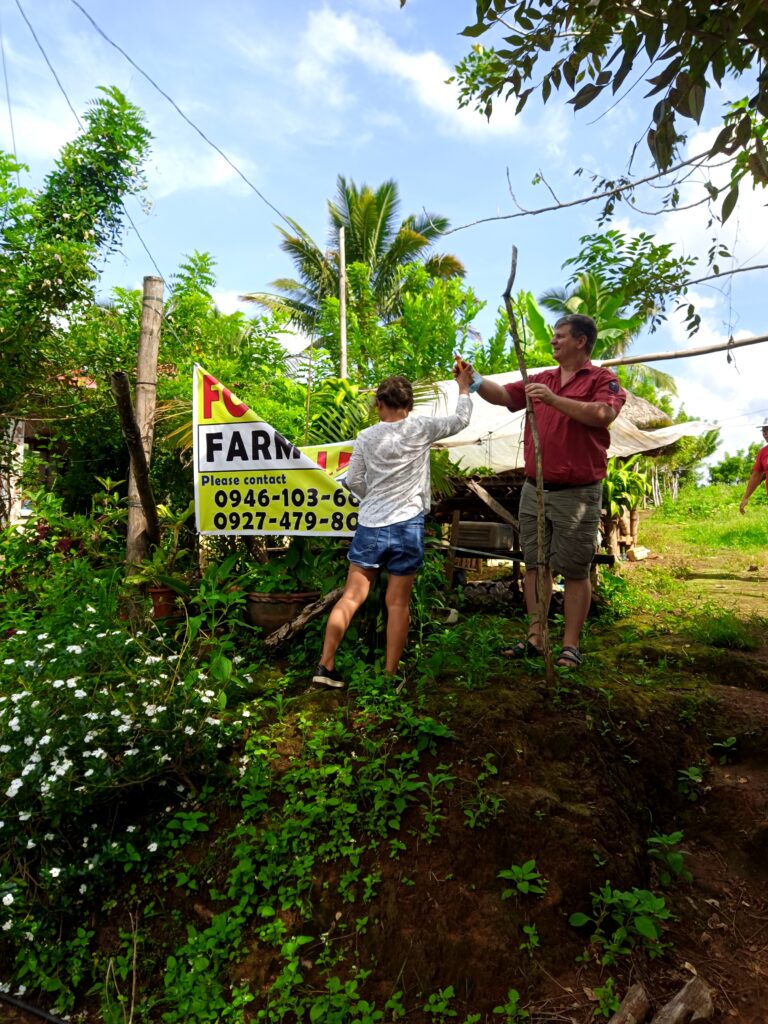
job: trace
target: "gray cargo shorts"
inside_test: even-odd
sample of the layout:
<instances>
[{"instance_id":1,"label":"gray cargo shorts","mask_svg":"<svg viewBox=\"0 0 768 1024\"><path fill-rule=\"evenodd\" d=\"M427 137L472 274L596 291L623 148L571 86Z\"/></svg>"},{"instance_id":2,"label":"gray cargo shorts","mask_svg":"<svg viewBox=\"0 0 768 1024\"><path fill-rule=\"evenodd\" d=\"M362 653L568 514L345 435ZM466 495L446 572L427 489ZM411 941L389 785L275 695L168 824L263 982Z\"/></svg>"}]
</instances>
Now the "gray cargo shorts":
<instances>
[{"instance_id":1,"label":"gray cargo shorts","mask_svg":"<svg viewBox=\"0 0 768 1024\"><path fill-rule=\"evenodd\" d=\"M589 577L591 564L598 547L602 492L602 481L590 484L554 490L545 490L545 563L549 564L554 574L559 574L568 579L581 580ZM526 569L534 569L538 562L537 525L537 502L535 486L526 480L522 490L519 509L520 535Z\"/></svg>"}]
</instances>

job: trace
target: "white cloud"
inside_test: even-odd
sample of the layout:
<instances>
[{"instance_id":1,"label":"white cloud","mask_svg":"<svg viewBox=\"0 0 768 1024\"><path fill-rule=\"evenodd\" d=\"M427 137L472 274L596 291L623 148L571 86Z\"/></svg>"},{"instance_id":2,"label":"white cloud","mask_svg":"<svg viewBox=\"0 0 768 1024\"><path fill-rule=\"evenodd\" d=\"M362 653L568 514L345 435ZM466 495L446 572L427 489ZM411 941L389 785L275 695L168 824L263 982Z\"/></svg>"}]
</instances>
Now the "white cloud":
<instances>
[{"instance_id":1,"label":"white cloud","mask_svg":"<svg viewBox=\"0 0 768 1024\"><path fill-rule=\"evenodd\" d=\"M658 235L666 240L676 241L681 252L695 256L704 264L714 236L730 250L738 265L753 261L768 249L766 231L768 191L760 187L754 190L746 179L740 188L740 198L734 212L724 226L716 222L708 226L705 206L699 205L666 214L661 217L656 228ZM704 197L706 193L699 174L681 186L680 206L686 206ZM713 143L718 129L696 134L688 141L686 157L703 152ZM727 188L730 177L730 163L712 170L711 181L718 189ZM715 205L719 208L725 192ZM726 269L724 260L719 260L722 269Z\"/></svg>"},{"instance_id":2,"label":"white cloud","mask_svg":"<svg viewBox=\"0 0 768 1024\"><path fill-rule=\"evenodd\" d=\"M200 189L215 189L223 186L232 187L236 184L246 190L246 186L225 159L216 152L200 153L200 147L190 150L176 143L170 149L165 146L155 147L147 169L150 186L149 190L150 198L155 200L165 198L175 193ZM250 163L244 158L231 156L232 162L248 176Z\"/></svg>"},{"instance_id":3,"label":"white cloud","mask_svg":"<svg viewBox=\"0 0 768 1024\"><path fill-rule=\"evenodd\" d=\"M7 118L3 120L0 130L0 147L7 152L12 152L14 138L16 143L18 159L23 163L29 163L35 161L53 161L58 155L63 145L75 137L78 130L74 119L69 111L65 110L63 103L60 111L52 115L50 111L46 115L30 109L17 107L13 112L13 139Z\"/></svg>"},{"instance_id":4,"label":"white cloud","mask_svg":"<svg viewBox=\"0 0 768 1024\"><path fill-rule=\"evenodd\" d=\"M454 69L434 51L409 52L400 47L372 20L349 13L341 15L325 8L310 14L302 47L302 57L296 68L298 80L326 90L322 97L338 107L349 106L355 101L355 91L344 76L344 65L359 63L378 75L393 79L407 90L423 109L438 118L437 126L443 132L460 132L474 137L510 135L520 130L521 122L513 116L511 107L500 105L489 123L472 109L459 109L456 84L446 84Z\"/></svg>"},{"instance_id":5,"label":"white cloud","mask_svg":"<svg viewBox=\"0 0 768 1024\"><path fill-rule=\"evenodd\" d=\"M693 357L680 364L682 370L675 374L679 399L689 415L718 424L721 428L720 456L726 451L733 452L761 439L756 427L768 413L768 400L764 384L768 362L768 342L734 350L730 354L721 352ZM703 316L700 330L692 339L688 337L681 315L670 317L668 331L675 347L682 350L726 343L729 337L727 330L718 325L716 314L717 307L712 301L693 295L692 299ZM755 336L758 331L747 329L734 333L734 340ZM674 364L656 364L663 370Z\"/></svg>"}]
</instances>

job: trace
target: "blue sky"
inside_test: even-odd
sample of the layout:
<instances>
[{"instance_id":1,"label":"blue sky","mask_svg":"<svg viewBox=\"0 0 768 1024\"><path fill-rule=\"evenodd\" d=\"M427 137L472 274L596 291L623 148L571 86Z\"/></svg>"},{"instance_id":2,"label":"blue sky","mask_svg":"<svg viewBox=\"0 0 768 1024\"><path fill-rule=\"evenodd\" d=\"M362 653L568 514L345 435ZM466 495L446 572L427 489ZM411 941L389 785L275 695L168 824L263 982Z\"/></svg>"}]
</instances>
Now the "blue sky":
<instances>
[{"instance_id":1,"label":"blue sky","mask_svg":"<svg viewBox=\"0 0 768 1024\"><path fill-rule=\"evenodd\" d=\"M563 202L587 193L588 179L572 175L577 167L618 176L630 144L645 135L644 111L632 100L602 114L590 107L576 115L558 98L543 107L531 101L520 118L499 104L490 123L473 111L457 109L455 87L444 83L469 44L458 33L474 12L473 0L410 0L402 11L397 0L303 0L283 5L270 0L166 0L162 3L79 0L96 23L221 148L273 205L299 222L321 245L326 237L326 200L334 194L337 174L375 186L390 177L399 181L404 214L425 209L448 215L454 227L516 210L509 186L526 209L549 205L551 195L531 182L539 169ZM209 251L217 261L220 305L229 311L241 292L266 289L271 279L292 274L291 264L279 249L275 214L124 57L104 40L71 0L19 0L73 106L81 113L100 85L117 85L144 111L155 142L146 166L148 211L135 200L128 209L163 276L169 277L192 250ZM579 250L578 237L595 229L597 203L547 215L486 223L450 234L439 248L457 254L468 269L467 281L489 305L476 324L487 335L507 278L512 243L519 249L518 285L537 293L566 283L561 263ZM72 114L14 0L0 0L0 20L16 152L30 167L29 185L40 182L60 146L78 130ZM674 375L687 413L722 424L723 449L733 451L761 438L756 426L768 412L768 345L739 349L730 365L722 354L655 364ZM678 320L635 344L637 353L678 349L767 332L762 296L768 272L758 271L712 286L698 286L693 296L703 316L703 328L690 342ZM764 193L748 193L719 237L730 246L737 266L768 262L768 219ZM648 218L622 211L615 227L654 232L658 241L675 241L679 251L703 257L715 234L698 209ZM103 273L102 288L139 286L143 276L157 272L131 230ZM714 130L719 99L709 97L710 118L689 142L689 153L699 152ZM0 147L13 149L7 102L0 109ZM642 141L634 165L639 174L650 170ZM727 84L728 96L740 96L738 85Z\"/></svg>"}]
</instances>

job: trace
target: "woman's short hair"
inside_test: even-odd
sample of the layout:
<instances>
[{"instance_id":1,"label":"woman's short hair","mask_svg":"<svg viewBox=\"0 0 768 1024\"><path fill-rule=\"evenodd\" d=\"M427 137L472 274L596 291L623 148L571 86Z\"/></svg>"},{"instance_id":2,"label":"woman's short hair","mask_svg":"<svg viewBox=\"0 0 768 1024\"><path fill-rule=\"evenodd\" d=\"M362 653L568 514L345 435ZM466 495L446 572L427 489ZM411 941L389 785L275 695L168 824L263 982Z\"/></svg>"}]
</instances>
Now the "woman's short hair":
<instances>
[{"instance_id":1,"label":"woman's short hair","mask_svg":"<svg viewBox=\"0 0 768 1024\"><path fill-rule=\"evenodd\" d=\"M413 408L413 391L411 383L403 376L396 375L388 378L379 384L376 391L376 400L394 409L405 409L409 411Z\"/></svg>"}]
</instances>

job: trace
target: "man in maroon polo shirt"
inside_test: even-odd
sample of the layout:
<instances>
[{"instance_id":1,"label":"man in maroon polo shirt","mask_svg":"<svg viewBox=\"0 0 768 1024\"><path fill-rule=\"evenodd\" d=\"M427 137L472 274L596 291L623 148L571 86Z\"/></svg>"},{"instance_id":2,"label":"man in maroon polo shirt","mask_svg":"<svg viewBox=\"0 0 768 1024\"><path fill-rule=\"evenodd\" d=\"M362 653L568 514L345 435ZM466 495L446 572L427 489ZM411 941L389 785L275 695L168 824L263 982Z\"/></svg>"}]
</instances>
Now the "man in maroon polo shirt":
<instances>
[{"instance_id":1,"label":"man in maroon polo shirt","mask_svg":"<svg viewBox=\"0 0 768 1024\"><path fill-rule=\"evenodd\" d=\"M552 594L552 573L565 577L563 645L558 660L559 666L574 668L581 664L580 636L591 602L590 568L597 546L603 480L607 471L607 450L611 441L608 429L627 399L613 372L593 365L589 357L598 334L595 322L588 316L573 314L558 319L551 343L557 368L530 375L527 387L518 382L502 386L476 375L472 390L489 403L506 406L514 412L526 407L526 394L532 399L541 446L545 494L546 526L547 600ZM507 652L509 656L518 657L540 653L542 640L537 581L538 546L535 458L530 423L526 423L524 439L525 483L522 490L519 513L521 538L525 563L524 593L529 619L528 638Z\"/></svg>"},{"instance_id":2,"label":"man in maroon polo shirt","mask_svg":"<svg viewBox=\"0 0 768 1024\"><path fill-rule=\"evenodd\" d=\"M766 488L768 491L768 417L761 426L762 435L767 445L759 450L752 472L746 486L745 492L741 500L739 508L741 513L745 513L748 501L752 494L759 486L764 478L766 482Z\"/></svg>"}]
</instances>

